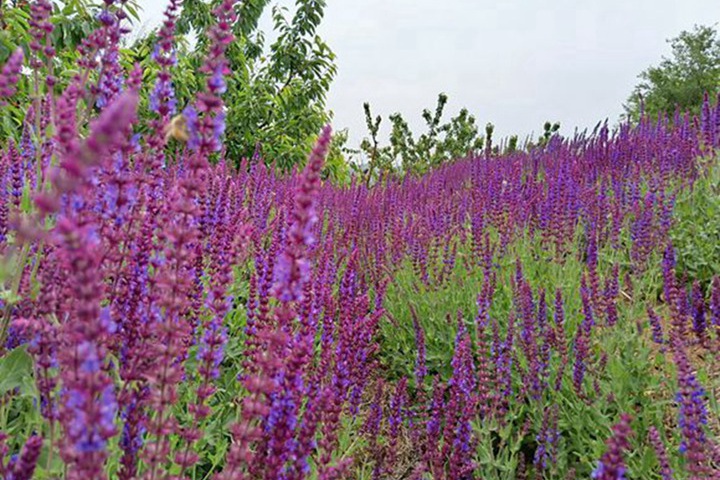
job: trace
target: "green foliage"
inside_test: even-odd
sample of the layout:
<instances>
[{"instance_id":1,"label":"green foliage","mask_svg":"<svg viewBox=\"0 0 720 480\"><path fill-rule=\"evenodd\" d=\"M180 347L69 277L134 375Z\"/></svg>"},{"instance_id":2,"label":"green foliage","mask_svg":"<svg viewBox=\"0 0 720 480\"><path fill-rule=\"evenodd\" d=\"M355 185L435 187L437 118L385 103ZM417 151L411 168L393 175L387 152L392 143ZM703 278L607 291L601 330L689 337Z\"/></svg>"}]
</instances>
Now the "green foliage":
<instances>
[{"instance_id":1,"label":"green foliage","mask_svg":"<svg viewBox=\"0 0 720 480\"><path fill-rule=\"evenodd\" d=\"M0 358L0 396L17 389L22 396L31 395L35 390L35 386L32 374L32 360L25 350L25 347L19 347Z\"/></svg>"},{"instance_id":2,"label":"green foliage","mask_svg":"<svg viewBox=\"0 0 720 480\"><path fill-rule=\"evenodd\" d=\"M255 74L251 68L245 82L239 82L237 91L229 89L227 101L231 108L228 114L228 152L233 159L248 155L257 142L261 142L264 155L274 160L281 169L286 171L297 165L302 165L322 125L330 119L325 107L327 92L336 73L335 56L325 42L315 33L323 14L325 2L302 1L298 0L296 13L290 21L285 18L282 9L276 7L273 12L275 28L280 34L278 38L270 47L270 54L266 62L262 57ZM252 143L242 140L252 137Z\"/></svg>"},{"instance_id":3,"label":"green foliage","mask_svg":"<svg viewBox=\"0 0 720 480\"><path fill-rule=\"evenodd\" d=\"M238 165L243 157L251 157L259 143L264 158L284 171L302 167L319 131L332 118L326 107L327 93L336 74L335 54L316 33L324 13L325 1L297 0L294 13L288 18L287 9L277 7L273 9L274 28L278 38L266 47L264 33L258 30L259 19L270 2L266 0L250 0L239 4L239 21L232 27L237 40L228 47L227 55L233 75L228 81L225 97L227 108L226 156ZM184 108L196 92L202 89L205 78L200 69L210 41L204 33L214 20L211 13L215 0L185 0L178 22L178 35L176 39L178 62L173 72L173 83L179 108ZM86 0L69 0L64 2L55 1L51 19L55 27L53 35L58 54L55 60L55 70L59 77L58 88L62 88L77 71L78 45L97 25L96 15L103 3ZM141 116L149 115L148 99L158 68L151 56L155 46L156 30L141 36L121 50L121 62L127 71L137 62L144 68L144 84L150 86L141 92ZM0 17L0 66L19 45L26 49L30 39L29 24L29 4L24 3L5 10ZM15 96L0 124L0 135L18 137L30 96L28 79L23 79ZM326 177L346 183L349 174L342 146L348 139L336 143ZM134 0L123 4L132 22L138 19L138 1ZM193 43L188 40L193 37L197 40Z\"/></svg>"},{"instance_id":4,"label":"green foliage","mask_svg":"<svg viewBox=\"0 0 720 480\"><path fill-rule=\"evenodd\" d=\"M521 150L528 151L528 152L536 148L544 148L555 135L559 135L559 131L561 126L559 122L551 123L550 121L546 121L543 125L543 132L537 140L535 141L528 136L523 143Z\"/></svg>"},{"instance_id":5,"label":"green foliage","mask_svg":"<svg viewBox=\"0 0 720 480\"><path fill-rule=\"evenodd\" d=\"M5 354L0 360L0 398L4 399L0 404L0 427L4 433L8 434L11 440L11 446L20 447L14 442L21 442L21 438L27 438L29 431L39 425L41 421L36 405L38 400L33 373L33 364L32 359L26 351L26 346L21 346ZM5 400L12 395L13 400L9 402Z\"/></svg>"},{"instance_id":6,"label":"green foliage","mask_svg":"<svg viewBox=\"0 0 720 480\"><path fill-rule=\"evenodd\" d=\"M581 279L587 268L577 255L565 257L562 263L553 260L552 252L544 251L537 236L527 233L510 244L507 251L494 257L493 262L498 268L495 294L490 309L490 318L498 322L501 338L506 334L508 317L517 314L513 288L516 260L521 260L524 275L536 295L540 288L545 288L549 319L552 318L553 288L560 287L564 301L566 340L570 358L560 390L547 390L542 398L534 400L518 395L508 398L509 413L502 425L491 418L475 421L477 474L482 478L515 479L519 463L531 466L536 445L535 436L527 433L540 431L545 410L558 406L559 443L558 457L541 478L554 479L569 478L571 468L579 478L588 478L606 448L605 441L611 434L611 428L620 412L643 412L632 425L635 434L627 461L634 478L656 479L657 461L651 446L646 442L648 427L653 426L671 434L670 443L679 444L676 434L663 427L669 415L675 415L671 379L674 375L673 364L653 348L645 323L647 302L655 300L657 287L661 282L661 254L656 252L645 273L634 283L633 298L625 297L618 304L619 321L614 328L605 328L600 320L593 334L584 391L588 398L579 399L571 382L574 338L583 317L580 295ZM459 243L456 266L452 276L443 284L425 283L408 262L396 273L387 293L385 304L391 320L383 325L380 339L383 365L391 380L404 376L412 378L417 353L412 323L415 316L425 333L428 376L438 375L446 381L451 377L457 319L460 314L477 347L478 339L474 318L477 310L476 297L484 282L482 269L465 267L473 264L471 244ZM620 249L607 245L598 254L599 277L606 277L613 265L620 265L620 278L631 269L630 244L624 237ZM575 252L582 251L583 230L580 226L570 249ZM522 391L524 378L517 372L513 372L513 392ZM562 359L554 353L550 360L550 372L558 372ZM514 360L519 371L527 367L525 357L520 353ZM603 369L600 365L602 355L607 354L607 366ZM486 334L484 342L492 342L492 334ZM433 380L426 377L426 390ZM492 238L497 241L497 232L492 231Z\"/></svg>"},{"instance_id":7,"label":"green foliage","mask_svg":"<svg viewBox=\"0 0 720 480\"><path fill-rule=\"evenodd\" d=\"M363 140L359 149L367 155L369 161L365 180L369 184L376 174L389 172L393 170L418 175L442 164L469 155L483 148L484 138L480 136L475 117L464 108L446 123L441 123L443 113L449 97L445 94L440 92L434 112L424 108L422 115L428 130L415 138L403 116L399 113L390 114L389 119L391 124L390 145L383 147L379 146L378 136L379 128L382 119L379 115L373 120L368 102L364 104L365 117L370 137Z\"/></svg>"},{"instance_id":8,"label":"green foliage","mask_svg":"<svg viewBox=\"0 0 720 480\"><path fill-rule=\"evenodd\" d=\"M514 135L509 138L505 151L505 154L511 154L517 151L518 147L518 135Z\"/></svg>"},{"instance_id":9,"label":"green foliage","mask_svg":"<svg viewBox=\"0 0 720 480\"><path fill-rule=\"evenodd\" d=\"M558 122L552 124L548 121L544 123L543 129L543 133L539 140L539 145L544 146L549 142L553 135L559 131L560 127L560 123Z\"/></svg>"},{"instance_id":10,"label":"green foliage","mask_svg":"<svg viewBox=\"0 0 720 480\"><path fill-rule=\"evenodd\" d=\"M636 86L632 94L625 105L625 114L629 119L638 120L643 104L646 113L653 119L662 113L672 114L678 106L682 111L689 110L694 113L698 113L703 101L703 96L706 91L712 94L717 93L720 85L720 43L715 28L706 26L695 26L694 31L684 31L669 41L673 53L670 58L663 57L659 65L650 67L640 74L641 83Z\"/></svg>"},{"instance_id":11,"label":"green foliage","mask_svg":"<svg viewBox=\"0 0 720 480\"><path fill-rule=\"evenodd\" d=\"M56 50L56 54L52 64L54 73L57 79L57 90L63 89L77 72L77 62L79 55L77 48L90 32L98 26L97 15L101 8L102 2L92 2L88 0L73 0L59 1L52 1L53 10L50 19L54 26L51 39ZM4 65L10 54L19 47L23 48L27 64L27 59L30 52L28 45L31 39L29 22L30 18L30 2L16 2L9 8L3 8L0 0L0 65ZM0 138L18 138L22 129L22 123L26 115L27 109L34 96L30 89L29 73L22 76L18 86L18 91L4 111L0 124ZM122 5L131 23L139 19L139 0L129 0ZM122 50L124 55L128 54L127 50Z\"/></svg>"},{"instance_id":12,"label":"green foliage","mask_svg":"<svg viewBox=\"0 0 720 480\"><path fill-rule=\"evenodd\" d=\"M493 146L493 142L494 124L490 123L487 123L485 129L485 149L486 157L492 153Z\"/></svg>"},{"instance_id":13,"label":"green foliage","mask_svg":"<svg viewBox=\"0 0 720 480\"><path fill-rule=\"evenodd\" d=\"M691 190L682 191L676 201L674 217L674 225L670 233L676 252L679 271L687 274L691 280L697 280L706 287L711 281L713 276L720 273L720 218L720 163L716 157L709 163Z\"/></svg>"},{"instance_id":14,"label":"green foliage","mask_svg":"<svg viewBox=\"0 0 720 480\"><path fill-rule=\"evenodd\" d=\"M451 161L470 154L482 148L484 140L480 137L475 118L466 108L461 109L458 115L445 124L440 123L448 99L446 94L440 93L434 113L427 109L423 110L422 115L427 127L427 132L422 134L415 140L401 114L397 113L390 116L393 128L390 138L390 142L393 147L394 154L400 158L403 171L415 174L421 174L445 162Z\"/></svg>"},{"instance_id":15,"label":"green foliage","mask_svg":"<svg viewBox=\"0 0 720 480\"><path fill-rule=\"evenodd\" d=\"M327 93L336 74L335 55L330 48L316 33L324 14L326 2L315 0L297 0L294 13L289 17L287 8L273 7L272 14L277 39L266 48L264 33L258 30L258 21L269 1L257 0L242 3L239 13L240 20L234 27L235 41L228 49L227 55L233 75L228 81L225 101L228 108L226 138L227 156L238 165L243 157L250 158L258 145L266 161L272 162L283 171L302 166L319 130L331 119L326 107ZM175 81L181 106L195 88L189 88L185 92L184 84L195 86L200 82L196 75L206 51L208 39L202 33L211 23L211 4L200 0L191 0L184 3L178 26L179 32L199 34L195 48L180 60ZM340 175L338 165L329 177ZM336 150L335 162L339 161L340 150Z\"/></svg>"},{"instance_id":16,"label":"green foliage","mask_svg":"<svg viewBox=\"0 0 720 480\"><path fill-rule=\"evenodd\" d=\"M359 148L369 157L367 169L364 173L364 182L369 185L376 171L388 171L393 169L393 160L392 149L390 146L380 147L378 137L380 124L383 118L379 115L373 120L369 103L365 102L363 106L367 128L370 134L370 139L364 138Z\"/></svg>"},{"instance_id":17,"label":"green foliage","mask_svg":"<svg viewBox=\"0 0 720 480\"><path fill-rule=\"evenodd\" d=\"M52 42L58 52L73 52L97 25L96 15L100 9L101 2L94 3L88 0L72 0L58 1L52 1L53 9L50 19L55 27L52 36ZM30 2L14 2L17 3L9 8L3 8L0 17L0 64L4 63L9 55L16 47L21 45L25 47L30 38L29 24L30 14ZM139 20L137 0L132 0L125 4L124 9L129 15L130 22ZM65 64L59 58L59 66L70 66L70 64Z\"/></svg>"},{"instance_id":18,"label":"green foliage","mask_svg":"<svg viewBox=\"0 0 720 480\"><path fill-rule=\"evenodd\" d=\"M415 138L405 118L399 113L394 113L388 116L391 126L388 145L380 146L379 134L382 119L380 115L373 118L369 102L364 103L363 107L369 136L362 140L360 150L367 158L367 165L358 172L368 186L390 174L405 174L420 175L445 163L481 153L487 157L503 153L511 153L521 149L526 150L545 145L560 129L560 123L545 122L543 134L536 144L526 141L520 148L517 134L513 135L495 145L493 137L495 130L494 124L486 123L483 136L480 131L475 118L466 108L462 108L457 115L443 124L442 117L448 98L446 94L440 93L434 112L424 108L422 116L428 130Z\"/></svg>"},{"instance_id":19,"label":"green foliage","mask_svg":"<svg viewBox=\"0 0 720 480\"><path fill-rule=\"evenodd\" d=\"M348 130L345 129L334 132L329 151L325 161L325 165L323 171L323 177L330 180L336 185L344 185L348 184L351 178L351 171L345 155L347 152L346 144L348 139Z\"/></svg>"}]
</instances>

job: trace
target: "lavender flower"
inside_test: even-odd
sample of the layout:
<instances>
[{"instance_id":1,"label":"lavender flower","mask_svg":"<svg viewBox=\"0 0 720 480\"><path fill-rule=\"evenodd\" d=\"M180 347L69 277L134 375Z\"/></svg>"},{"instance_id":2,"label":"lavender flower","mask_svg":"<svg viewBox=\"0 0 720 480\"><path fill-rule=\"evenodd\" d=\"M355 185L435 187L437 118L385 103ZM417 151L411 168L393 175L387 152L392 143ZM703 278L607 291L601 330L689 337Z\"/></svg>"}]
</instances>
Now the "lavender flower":
<instances>
[{"instance_id":1,"label":"lavender flower","mask_svg":"<svg viewBox=\"0 0 720 480\"><path fill-rule=\"evenodd\" d=\"M275 267L275 276L274 293L281 301L288 302L301 300L303 287L309 272L309 266L306 260L302 258L302 251L314 243L313 228L318 219L315 210L313 197L319 186L320 182L319 175L328 150L332 131L328 125L323 130L314 149L311 154L296 198L296 208L293 213L294 219L290 234L290 245L280 257Z\"/></svg>"},{"instance_id":2,"label":"lavender flower","mask_svg":"<svg viewBox=\"0 0 720 480\"><path fill-rule=\"evenodd\" d=\"M710 316L710 322L716 329L720 329L720 276L714 276L712 283L712 289L709 308Z\"/></svg>"},{"instance_id":3,"label":"lavender flower","mask_svg":"<svg viewBox=\"0 0 720 480\"><path fill-rule=\"evenodd\" d=\"M559 410L557 404L552 408L546 409L544 413L541 428L536 438L538 446L535 452L533 461L536 467L543 470L548 468L549 463L554 463L556 459L558 444L560 433L557 426Z\"/></svg>"},{"instance_id":4,"label":"lavender flower","mask_svg":"<svg viewBox=\"0 0 720 480\"><path fill-rule=\"evenodd\" d=\"M33 477L41 451L43 443L43 438L37 435L32 435L25 444L20 455L14 463L13 466L12 471L8 477L8 480L31 480Z\"/></svg>"},{"instance_id":5,"label":"lavender flower","mask_svg":"<svg viewBox=\"0 0 720 480\"><path fill-rule=\"evenodd\" d=\"M627 469L623 457L623 453L631 447L628 440L633 433L630 426L631 419L629 415L624 414L620 417L620 421L613 427L613 435L607 441L607 449L605 453L601 458L596 468L592 474L592 479L603 480L624 480Z\"/></svg>"},{"instance_id":6,"label":"lavender flower","mask_svg":"<svg viewBox=\"0 0 720 480\"><path fill-rule=\"evenodd\" d=\"M653 425L649 429L648 434L649 440L655 450L660 469L662 480L673 480L674 475L669 463L666 450L658 430Z\"/></svg>"},{"instance_id":7,"label":"lavender flower","mask_svg":"<svg viewBox=\"0 0 720 480\"><path fill-rule=\"evenodd\" d=\"M704 342L706 338L706 331L707 327L706 318L706 310L704 294L700 285L699 281L694 281L692 289L692 311L693 329L698 339L702 342Z\"/></svg>"},{"instance_id":8,"label":"lavender flower","mask_svg":"<svg viewBox=\"0 0 720 480\"><path fill-rule=\"evenodd\" d=\"M701 475L708 472L706 448L707 449L705 429L707 422L707 411L705 401L705 392L693 373L686 355L681 346L676 346L675 361L678 371L678 391L676 397L679 409L679 425L682 436L680 451L687 459L687 467L690 474Z\"/></svg>"},{"instance_id":9,"label":"lavender flower","mask_svg":"<svg viewBox=\"0 0 720 480\"><path fill-rule=\"evenodd\" d=\"M661 322L659 317L651 307L647 307L647 311L649 322L651 326L652 334L653 341L658 344L661 345L665 343Z\"/></svg>"},{"instance_id":10,"label":"lavender flower","mask_svg":"<svg viewBox=\"0 0 720 480\"><path fill-rule=\"evenodd\" d=\"M23 61L23 52L21 48L17 48L11 55L6 63L0 72L0 98L5 97L10 97L14 95L19 78Z\"/></svg>"}]
</instances>

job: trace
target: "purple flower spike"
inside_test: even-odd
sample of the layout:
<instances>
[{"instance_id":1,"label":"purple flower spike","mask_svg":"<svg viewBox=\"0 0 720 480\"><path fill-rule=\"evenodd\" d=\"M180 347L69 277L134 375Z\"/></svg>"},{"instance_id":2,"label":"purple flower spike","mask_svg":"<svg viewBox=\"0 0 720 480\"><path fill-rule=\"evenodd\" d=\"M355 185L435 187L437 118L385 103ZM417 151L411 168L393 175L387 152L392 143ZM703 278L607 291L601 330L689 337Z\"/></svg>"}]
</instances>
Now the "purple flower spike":
<instances>
[{"instance_id":1,"label":"purple flower spike","mask_svg":"<svg viewBox=\"0 0 720 480\"><path fill-rule=\"evenodd\" d=\"M32 480L41 451L43 443L43 438L37 435L33 435L26 442L18 459L14 465L13 471L10 477L11 480Z\"/></svg>"},{"instance_id":2,"label":"purple flower spike","mask_svg":"<svg viewBox=\"0 0 720 480\"><path fill-rule=\"evenodd\" d=\"M19 80L23 59L23 52L21 48L17 48L10 57L0 72L0 97L9 97L13 96L16 90L16 86Z\"/></svg>"},{"instance_id":3,"label":"purple flower spike","mask_svg":"<svg viewBox=\"0 0 720 480\"><path fill-rule=\"evenodd\" d=\"M625 474L627 470L623 457L623 453L630 448L629 439L633 432L630 426L631 417L627 414L623 414L618 422L613 428L613 435L607 441L607 450L599 462L597 467L592 474L592 478L598 480L626 480Z\"/></svg>"}]
</instances>

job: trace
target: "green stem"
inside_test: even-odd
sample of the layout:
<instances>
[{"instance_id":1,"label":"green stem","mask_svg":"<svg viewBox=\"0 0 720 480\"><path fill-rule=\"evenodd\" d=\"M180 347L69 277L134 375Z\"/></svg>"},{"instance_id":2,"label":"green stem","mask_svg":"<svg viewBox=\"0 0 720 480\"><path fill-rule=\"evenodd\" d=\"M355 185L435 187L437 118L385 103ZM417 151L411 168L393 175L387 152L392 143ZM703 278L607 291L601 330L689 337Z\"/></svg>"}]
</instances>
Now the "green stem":
<instances>
[{"instance_id":1,"label":"green stem","mask_svg":"<svg viewBox=\"0 0 720 480\"><path fill-rule=\"evenodd\" d=\"M16 295L19 290L22 277L29 252L29 245L25 244L22 249L20 255L20 260L15 271L16 275L11 286L11 298ZM7 339L11 315L13 305L11 301L8 301L4 308L2 323L0 326L0 349L3 348Z\"/></svg>"},{"instance_id":2,"label":"green stem","mask_svg":"<svg viewBox=\"0 0 720 480\"><path fill-rule=\"evenodd\" d=\"M51 418L50 423L48 453L46 465L46 472L50 472L52 464L54 449L55 422Z\"/></svg>"}]
</instances>

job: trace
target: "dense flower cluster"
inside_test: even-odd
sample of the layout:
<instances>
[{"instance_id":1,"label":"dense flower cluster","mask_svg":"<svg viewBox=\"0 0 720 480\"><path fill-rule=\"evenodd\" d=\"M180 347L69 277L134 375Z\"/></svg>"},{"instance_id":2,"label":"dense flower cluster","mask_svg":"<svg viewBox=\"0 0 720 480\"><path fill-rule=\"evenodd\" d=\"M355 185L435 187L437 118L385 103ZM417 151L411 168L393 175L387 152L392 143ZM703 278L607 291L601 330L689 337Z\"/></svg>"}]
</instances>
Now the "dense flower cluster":
<instances>
[{"instance_id":1,"label":"dense flower cluster","mask_svg":"<svg viewBox=\"0 0 720 480\"><path fill-rule=\"evenodd\" d=\"M141 66L123 67L121 40L127 31L124 1L104 0L97 26L79 48L78 74L56 93L49 1L37 0L32 5L30 59L17 49L0 71L0 100L13 96L23 64L34 70L38 93L16 138L0 139L0 250L4 256L0 362L26 371L0 398L0 477L9 479L52 478L189 479L424 478L459 480L506 477L623 479L652 451L657 459L654 471L664 479L687 470L695 479L717 475L718 446L709 417L709 387L696 371L694 351L715 354L720 337L720 276L707 285L683 279L669 235L675 196L705 173L697 158L709 146L720 147L720 104L707 101L699 118L650 119L567 138L556 136L532 150L457 160L418 178L393 179L371 188L361 182L338 188L321 179L332 138L330 126L323 127L302 171L281 178L263 158L243 159L237 170L223 154L224 99L230 64L225 56L243 7L234 0L215 2L202 90L182 113L188 141L170 143L167 133L177 108L173 83L179 0L170 0L152 57L160 68L149 83ZM661 389L642 374L624 384L626 371L639 356L672 364L677 377L674 401L654 402ZM648 433L630 443L629 417L621 416L595 469L583 460L604 440L597 436L628 402L643 402L652 414L635 420ZM660 436L660 422L666 404L678 420L675 435ZM420 300L442 294L444 301L423 312ZM643 282L645 275L663 280L657 294Z\"/></svg>"}]
</instances>

